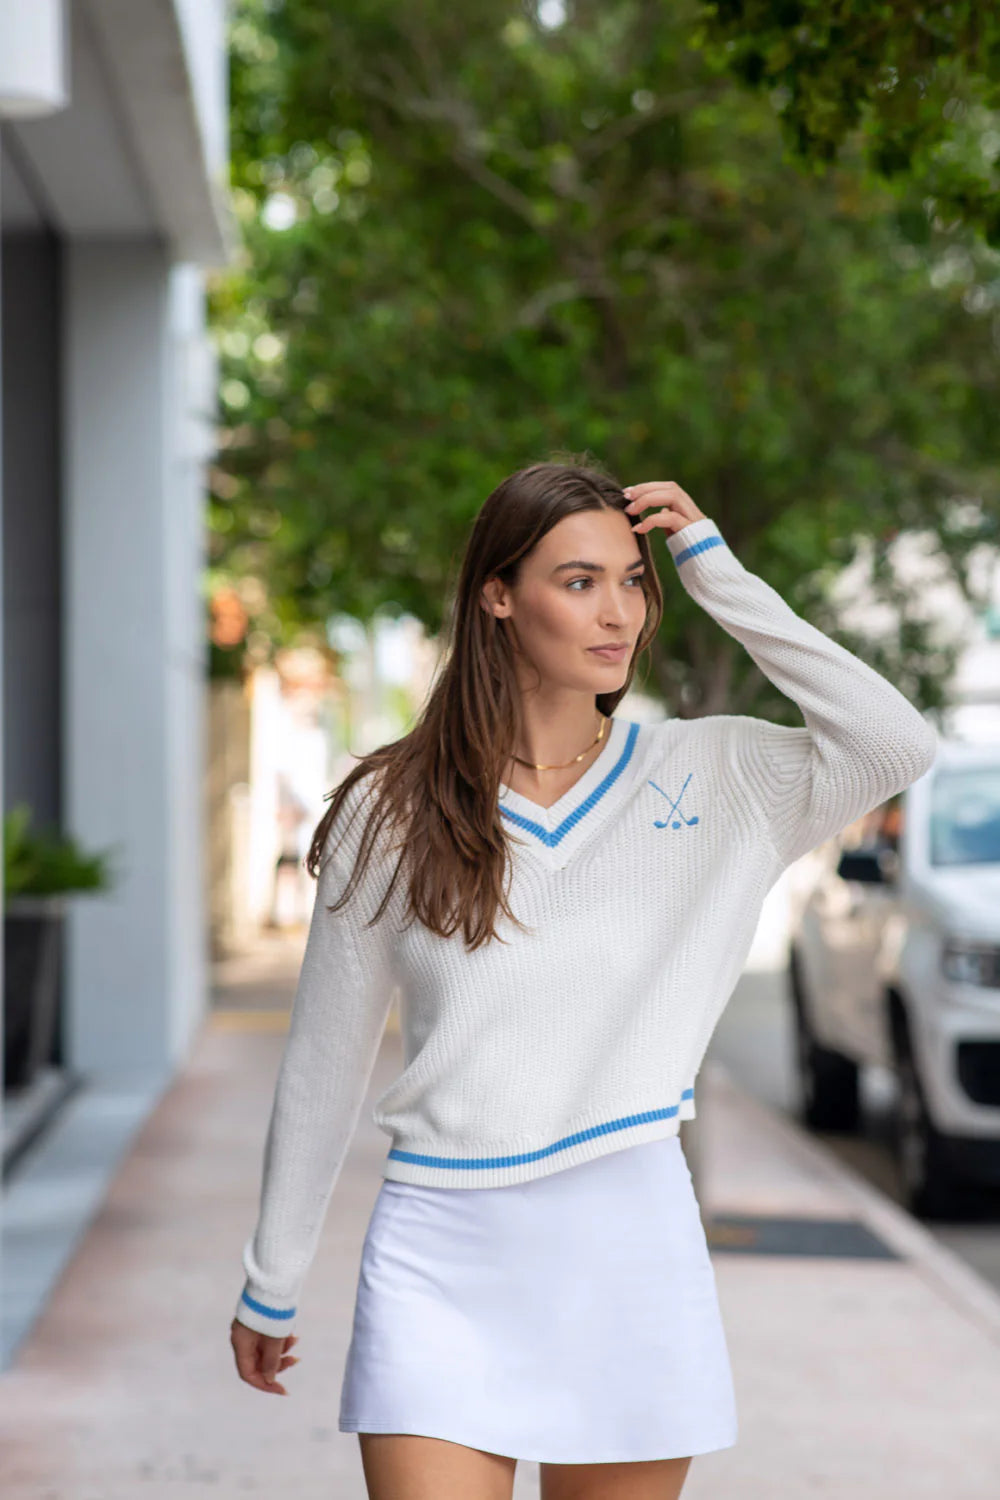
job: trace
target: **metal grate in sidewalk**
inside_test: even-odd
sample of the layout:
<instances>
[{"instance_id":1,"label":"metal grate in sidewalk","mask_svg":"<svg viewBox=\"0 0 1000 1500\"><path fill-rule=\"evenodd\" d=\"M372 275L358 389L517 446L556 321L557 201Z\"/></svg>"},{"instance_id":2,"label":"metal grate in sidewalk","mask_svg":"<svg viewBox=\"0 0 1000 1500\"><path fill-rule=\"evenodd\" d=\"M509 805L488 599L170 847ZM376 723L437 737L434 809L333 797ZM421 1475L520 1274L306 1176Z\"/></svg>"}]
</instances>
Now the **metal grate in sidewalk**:
<instances>
[{"instance_id":1,"label":"metal grate in sidewalk","mask_svg":"<svg viewBox=\"0 0 1000 1500\"><path fill-rule=\"evenodd\" d=\"M769 1255L876 1259L898 1261L904 1259L861 1221L850 1219L823 1219L815 1217L781 1217L729 1214L717 1214L705 1219L705 1229L709 1250L714 1253L743 1253Z\"/></svg>"}]
</instances>

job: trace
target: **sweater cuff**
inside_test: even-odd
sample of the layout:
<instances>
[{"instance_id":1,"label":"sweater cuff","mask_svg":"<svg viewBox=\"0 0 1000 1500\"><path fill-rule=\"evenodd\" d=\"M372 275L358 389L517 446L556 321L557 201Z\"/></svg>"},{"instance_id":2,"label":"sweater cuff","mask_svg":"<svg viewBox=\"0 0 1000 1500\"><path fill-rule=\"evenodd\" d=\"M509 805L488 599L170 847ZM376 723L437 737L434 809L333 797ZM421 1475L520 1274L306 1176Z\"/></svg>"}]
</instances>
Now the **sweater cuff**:
<instances>
[{"instance_id":1,"label":"sweater cuff","mask_svg":"<svg viewBox=\"0 0 1000 1500\"><path fill-rule=\"evenodd\" d=\"M733 557L714 520L704 517L688 523L678 531L665 533L667 546L679 570L685 574L700 572L704 567L713 568L718 562Z\"/></svg>"},{"instance_id":2,"label":"sweater cuff","mask_svg":"<svg viewBox=\"0 0 1000 1500\"><path fill-rule=\"evenodd\" d=\"M287 1299L276 1298L258 1291L248 1281L242 1290L234 1315L237 1321L258 1332L274 1337L282 1337L293 1331L293 1327L297 1306Z\"/></svg>"}]
</instances>

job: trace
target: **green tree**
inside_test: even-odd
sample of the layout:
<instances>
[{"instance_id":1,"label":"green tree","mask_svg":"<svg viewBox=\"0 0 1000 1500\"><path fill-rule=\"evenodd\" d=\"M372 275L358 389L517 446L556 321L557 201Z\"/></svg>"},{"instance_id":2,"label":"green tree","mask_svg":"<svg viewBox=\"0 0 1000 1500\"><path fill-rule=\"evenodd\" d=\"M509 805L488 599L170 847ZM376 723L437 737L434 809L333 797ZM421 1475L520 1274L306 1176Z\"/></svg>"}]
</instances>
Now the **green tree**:
<instances>
[{"instance_id":1,"label":"green tree","mask_svg":"<svg viewBox=\"0 0 1000 1500\"><path fill-rule=\"evenodd\" d=\"M546 27L516 3L366 0L336 10L320 0L242 0L232 27L233 186L247 241L244 265L216 282L212 310L222 353L223 430L211 510L217 570L260 579L267 602L254 623L274 640L339 608L367 617L379 605L410 610L435 631L448 605L448 582L472 517L488 491L510 470L557 450L596 453L626 482L675 477L719 525L743 561L925 704L935 703L950 658L927 639L920 596L899 586L887 564L887 544L900 529L933 532L960 582L973 544L994 537L996 376L989 255L966 231L928 226L920 244L900 232L890 192L854 161L813 180L788 169L775 110L708 62L697 44L697 6L662 7L622 0L577 5L564 25ZM795 716L736 645L680 590L663 547L666 610L650 683L672 712L750 711ZM878 648L837 631L827 584L875 536L873 586L902 610L905 628Z\"/></svg>"},{"instance_id":2,"label":"green tree","mask_svg":"<svg viewBox=\"0 0 1000 1500\"><path fill-rule=\"evenodd\" d=\"M753 89L767 92L781 118L785 136L798 162L822 168L857 134L865 162L899 189L910 219L919 225L928 194L937 215L946 220L959 219L982 232L990 245L1000 245L1000 10L979 0L952 0L946 4L909 0L714 0L703 7L702 43L712 60Z\"/></svg>"}]
</instances>

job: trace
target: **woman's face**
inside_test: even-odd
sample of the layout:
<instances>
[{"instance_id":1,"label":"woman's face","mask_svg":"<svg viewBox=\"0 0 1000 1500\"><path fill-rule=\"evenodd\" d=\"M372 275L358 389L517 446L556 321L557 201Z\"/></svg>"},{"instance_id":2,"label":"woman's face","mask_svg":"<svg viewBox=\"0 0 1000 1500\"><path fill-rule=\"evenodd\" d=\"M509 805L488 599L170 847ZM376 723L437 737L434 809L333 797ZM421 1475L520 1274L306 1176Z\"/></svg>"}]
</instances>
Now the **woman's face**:
<instances>
[{"instance_id":1,"label":"woman's face","mask_svg":"<svg viewBox=\"0 0 1000 1500\"><path fill-rule=\"evenodd\" d=\"M643 559L627 515L613 508L569 514L551 528L522 562L518 582L510 588L494 577L483 587L488 606L498 618L507 618L517 648L541 676L543 686L577 689L590 694L613 691L624 682L646 615L646 596L642 585ZM625 649L606 655L594 649L622 643Z\"/></svg>"}]
</instances>

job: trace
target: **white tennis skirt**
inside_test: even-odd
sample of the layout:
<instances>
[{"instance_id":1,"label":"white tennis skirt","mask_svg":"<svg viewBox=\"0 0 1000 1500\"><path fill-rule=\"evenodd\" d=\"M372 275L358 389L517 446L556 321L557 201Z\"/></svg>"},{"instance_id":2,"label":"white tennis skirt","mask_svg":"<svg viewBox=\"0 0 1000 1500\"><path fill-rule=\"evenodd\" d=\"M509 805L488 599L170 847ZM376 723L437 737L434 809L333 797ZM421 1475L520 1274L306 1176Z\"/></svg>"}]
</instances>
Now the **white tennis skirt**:
<instances>
[{"instance_id":1,"label":"white tennis skirt","mask_svg":"<svg viewBox=\"0 0 1000 1500\"><path fill-rule=\"evenodd\" d=\"M363 1243L352 1332L341 1393L339 1431L422 1434L529 1461L559 1463L639 1461L693 1455L732 1446L737 1441L737 1418L731 1368L704 1229L679 1135L634 1145L520 1184L479 1188L431 1187L383 1178Z\"/></svg>"}]
</instances>

